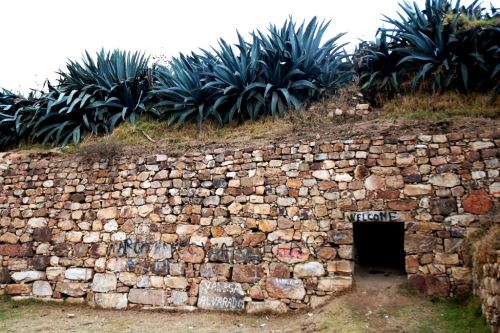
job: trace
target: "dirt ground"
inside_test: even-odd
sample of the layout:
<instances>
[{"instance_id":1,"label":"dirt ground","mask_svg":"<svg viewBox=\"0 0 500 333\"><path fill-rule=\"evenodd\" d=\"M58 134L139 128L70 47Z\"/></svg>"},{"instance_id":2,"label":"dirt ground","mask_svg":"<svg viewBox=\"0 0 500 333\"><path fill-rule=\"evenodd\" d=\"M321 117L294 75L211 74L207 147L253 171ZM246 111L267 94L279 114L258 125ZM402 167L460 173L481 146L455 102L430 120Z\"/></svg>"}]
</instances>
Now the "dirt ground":
<instances>
[{"instance_id":1,"label":"dirt ground","mask_svg":"<svg viewBox=\"0 0 500 333\"><path fill-rule=\"evenodd\" d=\"M440 327L440 318L442 314L442 306L427 298L413 294L405 288L406 276L394 273L373 275L366 272L357 272L355 290L334 298L320 309L297 312L279 316L271 315L252 316L243 314L212 312L174 313L141 310L116 311L93 309L82 306L30 302L26 303L17 303L5 299L0 302L0 332L6 332L163 332L276 332L337 332L341 333L368 332L438 332L447 332Z\"/></svg>"}]
</instances>

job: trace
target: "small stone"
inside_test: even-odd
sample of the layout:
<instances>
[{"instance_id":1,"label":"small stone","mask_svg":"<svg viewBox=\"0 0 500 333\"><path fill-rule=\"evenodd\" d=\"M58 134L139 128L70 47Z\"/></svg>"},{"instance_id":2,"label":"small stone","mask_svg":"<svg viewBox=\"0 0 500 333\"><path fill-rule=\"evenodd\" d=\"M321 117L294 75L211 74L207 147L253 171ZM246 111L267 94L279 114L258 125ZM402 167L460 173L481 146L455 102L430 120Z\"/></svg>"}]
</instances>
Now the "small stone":
<instances>
[{"instance_id":1,"label":"small stone","mask_svg":"<svg viewBox=\"0 0 500 333\"><path fill-rule=\"evenodd\" d=\"M118 278L120 282L127 286L132 286L136 285L138 279L136 274L131 272L120 272Z\"/></svg>"},{"instance_id":2,"label":"small stone","mask_svg":"<svg viewBox=\"0 0 500 333\"><path fill-rule=\"evenodd\" d=\"M108 207L110 208L106 208L100 209L97 213L97 218L102 220L115 219L119 217L119 212L117 208L113 207Z\"/></svg>"},{"instance_id":3,"label":"small stone","mask_svg":"<svg viewBox=\"0 0 500 333\"><path fill-rule=\"evenodd\" d=\"M325 275L325 270L322 264L318 262L306 262L308 263L304 263L295 265L294 270L294 277L296 278L300 278L314 276L321 276Z\"/></svg>"},{"instance_id":4,"label":"small stone","mask_svg":"<svg viewBox=\"0 0 500 333\"><path fill-rule=\"evenodd\" d=\"M184 289L188 286L188 282L186 278L184 277L165 277L164 280L166 287L174 289Z\"/></svg>"},{"instance_id":5,"label":"small stone","mask_svg":"<svg viewBox=\"0 0 500 333\"><path fill-rule=\"evenodd\" d=\"M6 232L0 236L0 242L5 243L11 244L15 244L19 241L19 237L14 234L9 232Z\"/></svg>"},{"instance_id":6,"label":"small stone","mask_svg":"<svg viewBox=\"0 0 500 333\"><path fill-rule=\"evenodd\" d=\"M87 281L91 279L92 277L92 270L88 268L68 268L65 272L65 278L71 280L80 280Z\"/></svg>"},{"instance_id":7,"label":"small stone","mask_svg":"<svg viewBox=\"0 0 500 333\"><path fill-rule=\"evenodd\" d=\"M188 300L188 293L184 291L174 290L173 289L171 297L172 301L172 304L177 306L179 305L183 305L187 304Z\"/></svg>"},{"instance_id":8,"label":"small stone","mask_svg":"<svg viewBox=\"0 0 500 333\"><path fill-rule=\"evenodd\" d=\"M278 300L266 300L262 302L248 302L246 308L246 312L249 314L272 313L277 313L281 314L287 312L288 308L284 303Z\"/></svg>"},{"instance_id":9,"label":"small stone","mask_svg":"<svg viewBox=\"0 0 500 333\"><path fill-rule=\"evenodd\" d=\"M385 179L377 175L370 175L365 181L365 188L370 191L374 191L382 189L385 185Z\"/></svg>"},{"instance_id":10,"label":"small stone","mask_svg":"<svg viewBox=\"0 0 500 333\"><path fill-rule=\"evenodd\" d=\"M417 196L428 195L432 193L432 185L428 184L419 184L413 185L409 184L404 186L404 194L408 196Z\"/></svg>"},{"instance_id":11,"label":"small stone","mask_svg":"<svg viewBox=\"0 0 500 333\"><path fill-rule=\"evenodd\" d=\"M460 179L458 175L450 173L445 173L437 175L433 175L429 177L429 182L435 186L448 187L450 188L453 187L460 185Z\"/></svg>"},{"instance_id":12,"label":"small stone","mask_svg":"<svg viewBox=\"0 0 500 333\"><path fill-rule=\"evenodd\" d=\"M354 175L356 179L362 179L366 178L369 174L369 170L363 165L357 165L354 171Z\"/></svg>"},{"instance_id":13,"label":"small stone","mask_svg":"<svg viewBox=\"0 0 500 333\"><path fill-rule=\"evenodd\" d=\"M328 180L330 179L330 175L328 171L329 170L315 170L317 171L313 171L312 176L318 179L324 180Z\"/></svg>"}]
</instances>

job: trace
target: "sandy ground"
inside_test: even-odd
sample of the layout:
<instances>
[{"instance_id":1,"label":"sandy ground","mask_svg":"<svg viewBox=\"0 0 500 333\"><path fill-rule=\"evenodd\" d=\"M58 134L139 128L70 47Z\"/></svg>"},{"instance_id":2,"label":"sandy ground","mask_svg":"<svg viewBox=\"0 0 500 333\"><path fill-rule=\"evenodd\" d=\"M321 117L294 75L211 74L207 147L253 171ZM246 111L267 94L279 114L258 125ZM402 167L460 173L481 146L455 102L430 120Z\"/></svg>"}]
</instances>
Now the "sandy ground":
<instances>
[{"instance_id":1,"label":"sandy ground","mask_svg":"<svg viewBox=\"0 0 500 333\"><path fill-rule=\"evenodd\" d=\"M355 288L349 292L334 298L321 308L311 311L302 311L279 316L271 315L250 316L244 314L205 312L182 313L153 312L145 310L114 311L93 309L82 306L64 306L60 304L22 303L15 303L6 300L0 301L0 332L167 332L337 332L341 333L360 332L428 332L429 327L436 333L441 331L438 325L441 308L428 299L412 294L404 288L406 276L398 274L371 274L357 271Z\"/></svg>"}]
</instances>

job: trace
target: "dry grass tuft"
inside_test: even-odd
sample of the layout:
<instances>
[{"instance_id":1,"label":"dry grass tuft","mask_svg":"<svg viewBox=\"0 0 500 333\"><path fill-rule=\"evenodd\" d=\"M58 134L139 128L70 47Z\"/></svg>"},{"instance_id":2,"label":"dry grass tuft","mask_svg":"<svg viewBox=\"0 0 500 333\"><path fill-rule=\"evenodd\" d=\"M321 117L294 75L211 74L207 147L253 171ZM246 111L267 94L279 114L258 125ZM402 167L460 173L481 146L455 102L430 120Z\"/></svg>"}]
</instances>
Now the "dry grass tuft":
<instances>
[{"instance_id":1,"label":"dry grass tuft","mask_svg":"<svg viewBox=\"0 0 500 333\"><path fill-rule=\"evenodd\" d=\"M474 93L474 94L465 95L451 92L446 93L433 95L421 94L398 96L386 102L381 109L386 118L404 118L414 120L432 120L439 121L459 117L492 118L500 118L500 98L495 101L492 101L491 95Z\"/></svg>"}]
</instances>

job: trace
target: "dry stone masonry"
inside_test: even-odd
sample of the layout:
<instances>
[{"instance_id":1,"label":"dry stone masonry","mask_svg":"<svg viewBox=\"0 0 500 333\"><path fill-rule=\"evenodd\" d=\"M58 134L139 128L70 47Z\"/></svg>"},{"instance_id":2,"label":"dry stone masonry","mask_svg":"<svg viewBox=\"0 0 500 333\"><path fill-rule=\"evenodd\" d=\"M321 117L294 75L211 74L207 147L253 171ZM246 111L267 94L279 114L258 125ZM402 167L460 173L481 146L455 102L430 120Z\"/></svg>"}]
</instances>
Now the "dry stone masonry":
<instances>
[{"instance_id":1,"label":"dry stone masonry","mask_svg":"<svg viewBox=\"0 0 500 333\"><path fill-rule=\"evenodd\" d=\"M471 270L464 265L463 240L479 229L498 222L500 133L449 134L445 135L404 136L396 140L382 138L289 144L272 144L259 149L213 149L209 152L190 152L179 158L161 154L149 156L122 156L109 161L54 154L2 154L0 158L0 279L2 292L17 297L36 297L73 302L86 302L97 307L122 309L133 307L187 310L200 309L257 312L266 311L284 312L294 309L319 306L330 296L352 287L356 249L353 245L353 223L405 223L406 270L410 284L424 293L443 296L464 294L471 290Z\"/></svg>"}]
</instances>

